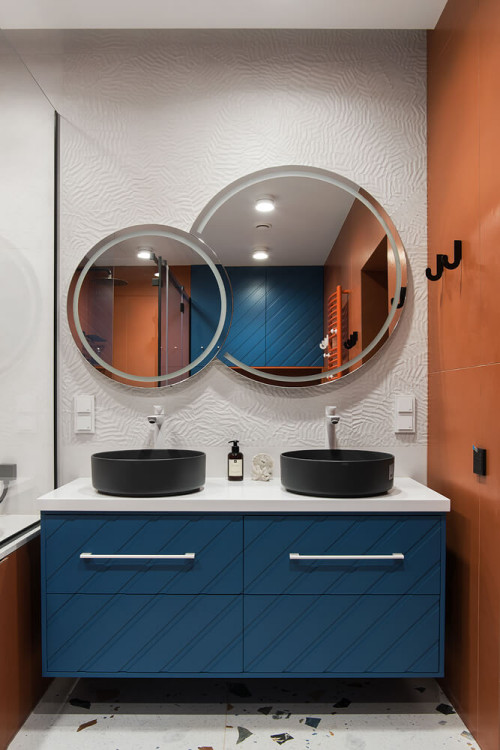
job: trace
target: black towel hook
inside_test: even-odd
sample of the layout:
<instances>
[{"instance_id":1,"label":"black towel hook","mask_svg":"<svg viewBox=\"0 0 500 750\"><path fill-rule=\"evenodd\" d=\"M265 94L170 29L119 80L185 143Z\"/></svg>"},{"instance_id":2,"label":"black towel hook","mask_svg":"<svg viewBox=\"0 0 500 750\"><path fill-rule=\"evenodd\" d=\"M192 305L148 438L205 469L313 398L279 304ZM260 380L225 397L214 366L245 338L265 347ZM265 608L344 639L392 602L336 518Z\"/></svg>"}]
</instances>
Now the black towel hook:
<instances>
[{"instance_id":1,"label":"black towel hook","mask_svg":"<svg viewBox=\"0 0 500 750\"><path fill-rule=\"evenodd\" d=\"M356 344L358 340L358 333L357 331L353 331L353 332L346 341L343 342L346 349L350 349L354 347Z\"/></svg>"},{"instance_id":2,"label":"black towel hook","mask_svg":"<svg viewBox=\"0 0 500 750\"><path fill-rule=\"evenodd\" d=\"M447 254L438 254L436 259L437 263L435 275L433 274L430 268L426 268L426 276L431 281L439 280L441 277L445 268L451 270L458 268L462 259L462 240L454 240L454 257L453 261L449 261Z\"/></svg>"},{"instance_id":3,"label":"black towel hook","mask_svg":"<svg viewBox=\"0 0 500 750\"><path fill-rule=\"evenodd\" d=\"M396 309L399 309L403 307L406 297L406 293L407 289L406 286L402 286L400 290L400 295L399 302ZM390 304L392 305L395 298L391 298Z\"/></svg>"}]
</instances>

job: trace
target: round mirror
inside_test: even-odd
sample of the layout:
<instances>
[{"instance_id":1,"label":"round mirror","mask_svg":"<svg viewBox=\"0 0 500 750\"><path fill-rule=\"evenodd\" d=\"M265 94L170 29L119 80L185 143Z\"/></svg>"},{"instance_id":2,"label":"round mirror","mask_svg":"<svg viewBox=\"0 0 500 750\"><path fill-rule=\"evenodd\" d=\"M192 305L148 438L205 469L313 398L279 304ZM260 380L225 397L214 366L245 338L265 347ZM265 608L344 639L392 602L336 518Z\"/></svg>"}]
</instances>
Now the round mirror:
<instances>
[{"instance_id":1,"label":"round mirror","mask_svg":"<svg viewBox=\"0 0 500 750\"><path fill-rule=\"evenodd\" d=\"M230 330L219 358L236 371L248 377L276 385L307 385L330 382L351 373L369 360L390 337L401 315L407 288L406 258L401 241L388 215L370 195L356 184L325 170L293 166L268 169L250 174L226 187L206 206L194 223L191 231L215 249L229 276L233 295L233 318ZM206 310L213 320L217 315Z\"/></svg>"},{"instance_id":2,"label":"round mirror","mask_svg":"<svg viewBox=\"0 0 500 750\"><path fill-rule=\"evenodd\" d=\"M99 371L117 381L137 387L158 387L175 384L196 373L217 355L228 330L231 308L228 304L228 282L226 273L208 246L200 239L172 227L155 225L144 225L121 230L99 242L81 262L72 279L68 295L68 319L74 340L85 359Z\"/></svg>"}]
</instances>

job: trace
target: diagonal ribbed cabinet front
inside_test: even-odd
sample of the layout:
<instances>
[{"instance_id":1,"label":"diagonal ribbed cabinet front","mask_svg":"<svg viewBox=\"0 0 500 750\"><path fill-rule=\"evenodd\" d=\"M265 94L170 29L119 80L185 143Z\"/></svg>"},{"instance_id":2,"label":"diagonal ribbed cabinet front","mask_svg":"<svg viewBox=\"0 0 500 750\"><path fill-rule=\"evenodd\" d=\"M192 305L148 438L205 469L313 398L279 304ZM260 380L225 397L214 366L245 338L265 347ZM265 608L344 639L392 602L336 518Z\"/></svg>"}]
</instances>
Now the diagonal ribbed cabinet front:
<instances>
[{"instance_id":1,"label":"diagonal ribbed cabinet front","mask_svg":"<svg viewBox=\"0 0 500 750\"><path fill-rule=\"evenodd\" d=\"M445 514L260 514L252 515L216 513L42 513L42 561L44 674L51 676L381 676L441 676L443 668L444 560Z\"/></svg>"}]
</instances>

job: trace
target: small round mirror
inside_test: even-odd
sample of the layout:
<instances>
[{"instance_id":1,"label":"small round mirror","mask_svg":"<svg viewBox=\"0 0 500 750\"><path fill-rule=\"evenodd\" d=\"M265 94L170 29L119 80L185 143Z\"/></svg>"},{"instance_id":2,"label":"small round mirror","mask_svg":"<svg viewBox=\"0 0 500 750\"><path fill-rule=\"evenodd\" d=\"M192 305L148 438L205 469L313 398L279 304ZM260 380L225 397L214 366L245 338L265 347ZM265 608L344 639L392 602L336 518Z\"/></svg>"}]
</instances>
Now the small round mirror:
<instances>
[{"instance_id":1,"label":"small round mirror","mask_svg":"<svg viewBox=\"0 0 500 750\"><path fill-rule=\"evenodd\" d=\"M97 370L117 381L137 387L158 387L175 384L195 374L217 355L228 330L231 308L227 275L214 254L202 240L175 228L158 225L143 225L117 231L97 244L81 262L72 279L68 295L68 318L73 337L84 358ZM210 318L205 317L205 307L210 308Z\"/></svg>"},{"instance_id":2,"label":"small round mirror","mask_svg":"<svg viewBox=\"0 0 500 750\"><path fill-rule=\"evenodd\" d=\"M219 358L241 375L276 385L310 385L330 382L351 373L369 360L391 336L402 312L407 289L406 259L402 243L388 215L370 194L354 183L326 170L292 166L268 169L253 173L227 186L205 207L194 223L191 231L215 249L229 276L233 294L233 319L230 331Z\"/></svg>"}]
</instances>

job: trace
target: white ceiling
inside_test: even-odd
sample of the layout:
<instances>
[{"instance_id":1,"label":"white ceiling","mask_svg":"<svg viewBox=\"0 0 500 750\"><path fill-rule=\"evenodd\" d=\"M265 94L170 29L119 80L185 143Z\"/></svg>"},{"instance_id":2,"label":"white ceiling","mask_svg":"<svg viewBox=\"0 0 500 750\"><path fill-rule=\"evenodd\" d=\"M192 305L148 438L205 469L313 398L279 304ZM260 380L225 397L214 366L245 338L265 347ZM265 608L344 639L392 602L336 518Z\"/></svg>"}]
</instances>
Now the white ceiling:
<instances>
[{"instance_id":1,"label":"white ceiling","mask_svg":"<svg viewBox=\"0 0 500 750\"><path fill-rule=\"evenodd\" d=\"M150 266L154 273L154 261L148 260L142 260L137 257L138 250L142 248L151 249L157 256L161 256L169 265L201 265L204 261L195 252L182 242L168 238L145 234L143 237L123 240L104 252L94 265L98 267L127 266ZM90 252L86 255L85 261L94 253Z\"/></svg>"},{"instance_id":2,"label":"white ceiling","mask_svg":"<svg viewBox=\"0 0 500 750\"><path fill-rule=\"evenodd\" d=\"M419 29L434 28L447 0L148 0L27 0L0 0L0 28L8 29L115 28L226 28L355 29L368 28Z\"/></svg>"},{"instance_id":3,"label":"white ceiling","mask_svg":"<svg viewBox=\"0 0 500 750\"><path fill-rule=\"evenodd\" d=\"M239 266L260 265L252 259L252 252L258 245L268 248L270 255L269 260L261 265L284 266L323 265L331 250L355 199L351 194L342 189L319 180L314 180L307 177L275 177L242 189L220 206L203 231L203 238L225 266ZM262 196L272 196L275 200L275 210L270 213L259 213L255 211L255 201ZM270 229L259 229L257 225L271 223Z\"/></svg>"}]
</instances>

